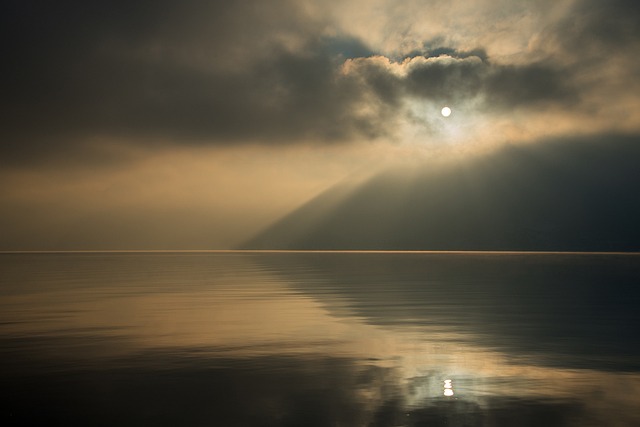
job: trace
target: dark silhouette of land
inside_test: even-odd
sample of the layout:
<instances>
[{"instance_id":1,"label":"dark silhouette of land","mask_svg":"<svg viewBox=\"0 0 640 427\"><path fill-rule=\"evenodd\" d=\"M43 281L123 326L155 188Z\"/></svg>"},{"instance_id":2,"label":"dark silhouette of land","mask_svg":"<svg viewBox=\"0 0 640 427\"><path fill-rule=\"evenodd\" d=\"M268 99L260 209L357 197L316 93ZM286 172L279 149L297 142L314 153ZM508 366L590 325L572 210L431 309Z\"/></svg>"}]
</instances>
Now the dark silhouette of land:
<instances>
[{"instance_id":1,"label":"dark silhouette of land","mask_svg":"<svg viewBox=\"0 0 640 427\"><path fill-rule=\"evenodd\" d=\"M353 190L338 186L327 191L283 218L272 226L242 245L243 249L354 249L407 250L504 250L549 251L640 251L640 229L637 222L640 217L640 137L624 135L602 135L585 139L564 139L517 146L507 146L497 151L439 169L412 171L391 170L377 176Z\"/></svg>"}]
</instances>

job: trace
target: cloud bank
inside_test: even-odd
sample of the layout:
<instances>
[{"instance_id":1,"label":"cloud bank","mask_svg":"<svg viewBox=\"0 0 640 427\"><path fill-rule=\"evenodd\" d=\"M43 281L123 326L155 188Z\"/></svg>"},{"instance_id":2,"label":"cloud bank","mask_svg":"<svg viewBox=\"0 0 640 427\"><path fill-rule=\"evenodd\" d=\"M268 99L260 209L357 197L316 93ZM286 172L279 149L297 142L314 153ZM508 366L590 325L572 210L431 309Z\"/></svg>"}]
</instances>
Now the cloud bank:
<instances>
[{"instance_id":1,"label":"cloud bank","mask_svg":"<svg viewBox=\"0 0 640 427\"><path fill-rule=\"evenodd\" d=\"M158 140L180 143L233 144L251 142L274 144L302 142L339 142L385 138L396 140L401 137L399 129L410 116L409 100L429 104L452 103L471 106L479 114L503 114L517 108L535 113L549 108L582 109L607 106L594 99L595 83L600 77L622 76L638 69L637 61L625 54L638 44L636 4L626 1L607 2L577 1L550 8L482 5L472 8L454 2L448 7L436 1L414 1L399 5L389 14L391 3L378 0L370 11L354 12L354 8L366 8L361 2L331 3L243 0L229 5L192 0L184 2L82 2L69 0L61 2L10 2L2 18L3 38L8 42L2 74L2 157L4 163L54 155L61 150L77 150L93 138L118 138L144 144ZM405 39L393 48L371 37L365 37L358 25L363 16L389 33L411 35L411 45ZM427 32L419 24L421 18L434 23L445 16L450 24L435 27L440 33ZM517 55L509 53L503 43L509 38L528 44ZM603 83L611 95L627 100L625 83L613 88L610 80ZM472 24L471 16L476 12L491 25ZM511 29L511 37L499 34Z\"/></svg>"}]
</instances>

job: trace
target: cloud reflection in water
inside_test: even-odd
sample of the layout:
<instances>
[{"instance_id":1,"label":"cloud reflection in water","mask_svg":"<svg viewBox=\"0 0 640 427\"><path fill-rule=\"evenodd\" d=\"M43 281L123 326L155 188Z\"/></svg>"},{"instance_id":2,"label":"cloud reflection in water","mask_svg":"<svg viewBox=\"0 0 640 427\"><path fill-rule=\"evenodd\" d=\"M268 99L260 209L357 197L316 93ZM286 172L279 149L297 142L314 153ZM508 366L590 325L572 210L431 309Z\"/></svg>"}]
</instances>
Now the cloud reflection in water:
<instances>
[{"instance_id":1,"label":"cloud reflection in water","mask_svg":"<svg viewBox=\"0 0 640 427\"><path fill-rule=\"evenodd\" d=\"M592 338L605 347L598 353L584 352L587 364L574 349L586 348L577 333L571 346L539 345L541 351L531 352L511 335L516 326L523 339L543 336L544 326L563 313L538 308L540 297L555 298L545 306L562 308L567 289L536 287L547 274L557 278L556 259L543 258L471 259L459 256L393 256L359 259L351 255L161 255L26 255L0 259L5 274L2 284L0 343L3 413L10 414L10 425L40 424L53 420L69 424L116 425L354 425L472 425L635 425L640 419L635 403L640 397L640 375L627 364L616 367L616 341L597 341L607 329L621 320L638 321L623 305L606 323L596 316ZM608 293L636 277L637 269L623 261L606 261L616 268L599 267L600 260L563 261L565 282L588 266L590 277L601 277L603 272L620 271L606 290L584 281L578 284L586 294L598 291L603 304L616 298ZM567 307L572 316L586 308L584 294L575 298L578 308ZM547 333L548 344L567 333L566 325L558 325L559 333ZM510 300L513 309L493 312L494 306ZM626 356L633 355L638 343L630 342ZM497 319L513 323L499 330ZM536 279L515 281L518 274ZM508 290L506 281L521 287Z\"/></svg>"}]
</instances>

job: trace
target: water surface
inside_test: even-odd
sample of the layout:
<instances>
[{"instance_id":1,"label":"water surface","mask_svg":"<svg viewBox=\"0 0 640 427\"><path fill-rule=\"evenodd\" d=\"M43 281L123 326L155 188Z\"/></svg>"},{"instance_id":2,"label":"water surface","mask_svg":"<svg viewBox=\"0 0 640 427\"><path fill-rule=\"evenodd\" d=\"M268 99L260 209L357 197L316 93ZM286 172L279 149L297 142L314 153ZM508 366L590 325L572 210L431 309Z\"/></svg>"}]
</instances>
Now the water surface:
<instances>
[{"instance_id":1,"label":"water surface","mask_svg":"<svg viewBox=\"0 0 640 427\"><path fill-rule=\"evenodd\" d=\"M640 426L640 339L636 331L640 330L640 257L636 255L568 254L316 253L118 253L0 254L0 370L3 425L53 425L372 426L602 426Z\"/></svg>"}]
</instances>

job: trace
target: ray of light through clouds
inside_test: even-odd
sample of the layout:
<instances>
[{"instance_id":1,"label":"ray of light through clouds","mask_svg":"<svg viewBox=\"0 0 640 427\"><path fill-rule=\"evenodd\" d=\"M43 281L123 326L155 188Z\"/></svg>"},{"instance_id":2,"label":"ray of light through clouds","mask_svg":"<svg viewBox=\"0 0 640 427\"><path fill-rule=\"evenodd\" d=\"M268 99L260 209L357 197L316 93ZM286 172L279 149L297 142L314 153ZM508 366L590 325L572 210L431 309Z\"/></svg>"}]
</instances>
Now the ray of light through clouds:
<instances>
[{"instance_id":1,"label":"ray of light through clouds","mask_svg":"<svg viewBox=\"0 0 640 427\"><path fill-rule=\"evenodd\" d=\"M638 35L640 9L630 0L495 1L375 0L326 1L244 0L234 2L172 1L55 2L11 0L3 6L1 33L6 46L2 80L0 131L1 249L232 248L332 186L373 176L385 168L410 165L425 169L447 157L464 162L476 155L515 143L533 143L556 138L638 134L640 123ZM445 104L454 110L449 118L439 114Z\"/></svg>"}]
</instances>

